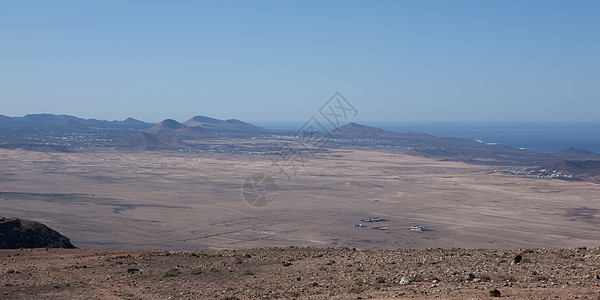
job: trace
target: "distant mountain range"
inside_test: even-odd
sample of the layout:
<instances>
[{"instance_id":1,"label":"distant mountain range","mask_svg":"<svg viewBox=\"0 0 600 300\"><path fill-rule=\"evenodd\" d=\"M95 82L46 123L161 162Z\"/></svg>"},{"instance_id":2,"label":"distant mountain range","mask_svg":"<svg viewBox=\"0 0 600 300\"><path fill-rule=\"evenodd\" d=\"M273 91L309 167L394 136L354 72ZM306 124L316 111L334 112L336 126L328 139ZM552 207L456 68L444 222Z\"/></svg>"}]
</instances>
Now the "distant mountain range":
<instances>
[{"instance_id":1,"label":"distant mountain range","mask_svg":"<svg viewBox=\"0 0 600 300\"><path fill-rule=\"evenodd\" d=\"M171 119L167 119L157 124L149 123L131 118L120 121L116 120L110 121L95 119L85 119L68 115L40 114L29 114L22 117L8 117L0 114L0 130L36 130L59 129L73 130L79 129L83 130L88 129L127 129L145 130L149 133L155 134L188 136L192 137L205 135L209 132L266 132L266 129L236 119L222 120L216 119L204 116L196 116L190 119L183 124Z\"/></svg>"},{"instance_id":2,"label":"distant mountain range","mask_svg":"<svg viewBox=\"0 0 600 300\"><path fill-rule=\"evenodd\" d=\"M0 129L6 130L29 129L67 128L127 128L142 129L149 128L155 124L148 123L131 118L128 118L122 121L110 121L94 119L85 119L73 116L67 115L41 114L29 114L22 117L9 117L0 115Z\"/></svg>"},{"instance_id":3,"label":"distant mountain range","mask_svg":"<svg viewBox=\"0 0 600 300\"><path fill-rule=\"evenodd\" d=\"M207 137L215 137L219 133L265 133L269 130L235 119L225 120L220 120L203 116L196 116L183 123L180 123L171 119L167 119L149 129L145 130L145 132L158 135L198 138Z\"/></svg>"},{"instance_id":4,"label":"distant mountain range","mask_svg":"<svg viewBox=\"0 0 600 300\"><path fill-rule=\"evenodd\" d=\"M178 149L186 151L211 151L241 153L273 153L279 151L277 147L273 147L273 140L287 141L297 139L307 145L315 141L327 141L328 147L352 147L359 146L376 147L383 150L397 151L441 160L462 161L473 164L534 167L547 166L548 171L563 170L562 174L571 174L588 178L600 178L595 172L599 168L600 155L589 151L570 148L560 152L537 152L496 145L489 145L463 139L442 138L420 133L400 133L354 123L348 123L328 133L314 133L314 135L300 136L292 131L269 130L235 119L221 120L204 116L195 116L183 123L168 118L157 124L149 123L129 118L122 121L109 121L94 119L87 119L66 115L40 114L31 114L21 117L9 117L0 115L0 147L49 152L67 152L92 146L155 149ZM248 144L237 144L226 141L238 138L253 138L255 142ZM211 139L217 142L205 143L201 141ZM543 174L542 169L529 172Z\"/></svg>"},{"instance_id":5,"label":"distant mountain range","mask_svg":"<svg viewBox=\"0 0 600 300\"><path fill-rule=\"evenodd\" d=\"M68 115L40 114L29 114L22 117L11 117L0 115L0 148L17 148L44 152L53 151L64 152L75 145L83 147L92 145L96 146L141 147L151 149L190 147L182 139L201 139L223 137L250 137L256 134L267 134L275 132L235 119L221 120L204 116L194 116L184 123L180 123L172 119L167 119L157 124L145 122L131 118L120 121L110 121L95 119L85 119Z\"/></svg>"}]
</instances>

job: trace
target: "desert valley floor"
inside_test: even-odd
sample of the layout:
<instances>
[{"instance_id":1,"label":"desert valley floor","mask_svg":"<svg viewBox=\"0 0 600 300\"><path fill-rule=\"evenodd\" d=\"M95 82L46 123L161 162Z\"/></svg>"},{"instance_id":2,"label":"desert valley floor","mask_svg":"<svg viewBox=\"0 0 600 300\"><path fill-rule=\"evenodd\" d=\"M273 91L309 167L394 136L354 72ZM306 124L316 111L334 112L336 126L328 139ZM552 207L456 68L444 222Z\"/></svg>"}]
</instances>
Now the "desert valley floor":
<instances>
[{"instance_id":1,"label":"desert valley floor","mask_svg":"<svg viewBox=\"0 0 600 300\"><path fill-rule=\"evenodd\" d=\"M0 211L5 215L39 221L69 237L77 247L95 249L212 250L280 246L298 246L371 249L414 248L536 248L595 247L600 243L600 185L584 182L543 179L495 173L493 167L433 159L358 147L351 149L330 149L307 159L282 173L268 156L256 154L207 153L105 149L92 149L78 153L53 153L0 149ZM247 177L256 173L268 174L274 178L278 190L273 202L263 207L252 206L242 198L241 187ZM389 222L365 223L360 220L373 217L386 218ZM424 225L427 231L410 231L409 226ZM390 230L373 230L377 226L384 226ZM362 222L369 227L352 227Z\"/></svg>"}]
</instances>

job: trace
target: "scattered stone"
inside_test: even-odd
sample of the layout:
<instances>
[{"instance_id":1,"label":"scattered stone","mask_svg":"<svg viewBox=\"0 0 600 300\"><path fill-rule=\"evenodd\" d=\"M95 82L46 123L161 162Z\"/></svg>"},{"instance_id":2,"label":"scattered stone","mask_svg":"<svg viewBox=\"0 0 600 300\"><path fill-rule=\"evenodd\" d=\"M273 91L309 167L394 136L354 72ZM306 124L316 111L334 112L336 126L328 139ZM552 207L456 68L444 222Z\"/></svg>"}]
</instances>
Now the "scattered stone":
<instances>
[{"instance_id":1,"label":"scattered stone","mask_svg":"<svg viewBox=\"0 0 600 300\"><path fill-rule=\"evenodd\" d=\"M122 255L124 251L72 250L9 250L0 252L0 299L33 299L50 289L57 298L70 299L79 292L81 286L88 283L113 292L118 298L135 298L131 293L134 289L143 298L159 293L166 297L197 299L307 299L314 297L348 299L385 297L390 298L409 298L470 299L475 296L481 299L496 297L523 299L563 298L572 300L578 296L596 299L600 282L596 279L600 269L595 263L600 257L600 248L577 254L576 249L538 251L523 257L534 262L518 266L507 267L516 250L470 250L456 249L404 250L358 250L354 253L347 250L327 249L287 248L283 254L279 248L210 252L197 257L174 251L170 257L164 257L163 252L153 251L127 251L131 256ZM53 277L35 285L35 289L11 291L36 278L47 278ZM49 270L45 257L49 257L56 272ZM593 256L588 263L581 263L584 254ZM246 253L252 253L252 263L244 258ZM295 268L282 267L283 262L290 262ZM427 257L427 262L436 261L436 265L428 263L417 266ZM330 267L323 265L333 259L337 262ZM238 257L243 258L244 264L235 264ZM363 268L364 272L355 272L359 266ZM198 289L199 286L211 286L207 289ZM265 287L254 291L255 286ZM124 261L120 266L116 261ZM395 261L398 265L390 266Z\"/></svg>"},{"instance_id":2,"label":"scattered stone","mask_svg":"<svg viewBox=\"0 0 600 300\"><path fill-rule=\"evenodd\" d=\"M512 260L511 265L514 265L520 263L522 259L523 258L521 254L517 254L515 255L514 255Z\"/></svg>"},{"instance_id":3,"label":"scattered stone","mask_svg":"<svg viewBox=\"0 0 600 300\"><path fill-rule=\"evenodd\" d=\"M201 269L197 268L195 269L193 269L190 273L193 275L199 275L203 273Z\"/></svg>"},{"instance_id":4,"label":"scattered stone","mask_svg":"<svg viewBox=\"0 0 600 300\"><path fill-rule=\"evenodd\" d=\"M290 262L286 262L288 261L284 262L281 264L285 267L291 266L293 264Z\"/></svg>"}]
</instances>

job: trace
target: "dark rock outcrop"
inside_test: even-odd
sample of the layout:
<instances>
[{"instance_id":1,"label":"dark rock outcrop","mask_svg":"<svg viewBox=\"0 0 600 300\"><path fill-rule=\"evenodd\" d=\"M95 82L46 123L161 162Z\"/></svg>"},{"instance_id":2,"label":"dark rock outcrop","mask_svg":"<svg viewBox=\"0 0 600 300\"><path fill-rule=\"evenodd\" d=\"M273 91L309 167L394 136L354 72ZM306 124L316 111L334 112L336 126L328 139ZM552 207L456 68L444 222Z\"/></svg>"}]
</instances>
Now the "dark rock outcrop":
<instances>
[{"instance_id":1,"label":"dark rock outcrop","mask_svg":"<svg viewBox=\"0 0 600 300\"><path fill-rule=\"evenodd\" d=\"M71 243L69 239L56 231L38 222L9 217L0 217L0 249L36 248L75 248Z\"/></svg>"}]
</instances>

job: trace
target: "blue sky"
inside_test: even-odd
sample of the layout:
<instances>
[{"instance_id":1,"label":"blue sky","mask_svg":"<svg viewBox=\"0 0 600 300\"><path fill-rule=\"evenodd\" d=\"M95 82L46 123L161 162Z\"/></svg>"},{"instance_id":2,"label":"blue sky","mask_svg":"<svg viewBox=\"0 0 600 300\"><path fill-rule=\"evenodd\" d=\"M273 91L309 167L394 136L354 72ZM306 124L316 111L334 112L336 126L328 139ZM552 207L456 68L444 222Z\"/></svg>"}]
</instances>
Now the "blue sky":
<instances>
[{"instance_id":1,"label":"blue sky","mask_svg":"<svg viewBox=\"0 0 600 300\"><path fill-rule=\"evenodd\" d=\"M130 117L155 122L167 118L183 121L195 115L258 121L302 121L314 114L335 91L340 91L359 112L356 121L597 121L600 108L600 1L198 1L107 1L0 1L0 114L14 116L30 113L57 113L112 120Z\"/></svg>"}]
</instances>

